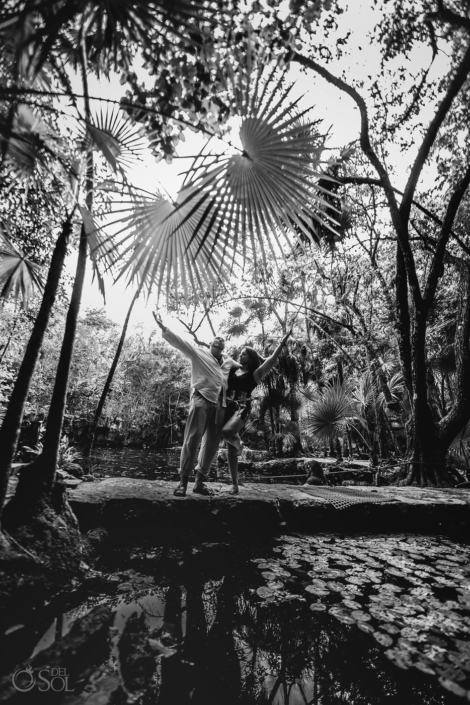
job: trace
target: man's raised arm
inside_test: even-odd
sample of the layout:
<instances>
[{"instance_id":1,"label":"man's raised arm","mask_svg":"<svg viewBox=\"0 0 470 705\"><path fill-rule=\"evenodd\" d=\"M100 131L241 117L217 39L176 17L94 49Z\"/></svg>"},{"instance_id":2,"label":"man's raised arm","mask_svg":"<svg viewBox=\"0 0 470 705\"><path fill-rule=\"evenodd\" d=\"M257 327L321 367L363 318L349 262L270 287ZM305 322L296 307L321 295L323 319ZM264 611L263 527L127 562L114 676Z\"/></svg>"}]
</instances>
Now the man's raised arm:
<instances>
[{"instance_id":1,"label":"man's raised arm","mask_svg":"<svg viewBox=\"0 0 470 705\"><path fill-rule=\"evenodd\" d=\"M196 348L190 343L179 336L164 325L159 314L153 313L156 322L162 331L162 337L173 347L177 349L190 359L197 354Z\"/></svg>"}]
</instances>

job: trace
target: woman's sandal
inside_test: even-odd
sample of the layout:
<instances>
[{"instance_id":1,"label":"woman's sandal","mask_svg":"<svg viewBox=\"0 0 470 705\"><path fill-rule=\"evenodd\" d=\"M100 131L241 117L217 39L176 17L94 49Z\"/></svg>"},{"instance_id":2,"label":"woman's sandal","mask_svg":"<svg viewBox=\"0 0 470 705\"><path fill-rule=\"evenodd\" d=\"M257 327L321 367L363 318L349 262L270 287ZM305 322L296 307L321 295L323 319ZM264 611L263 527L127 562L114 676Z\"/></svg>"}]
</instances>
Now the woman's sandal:
<instances>
[{"instance_id":1,"label":"woman's sandal","mask_svg":"<svg viewBox=\"0 0 470 705\"><path fill-rule=\"evenodd\" d=\"M211 496L213 495L213 491L203 484L193 488L192 492L204 496Z\"/></svg>"},{"instance_id":2,"label":"woman's sandal","mask_svg":"<svg viewBox=\"0 0 470 705\"><path fill-rule=\"evenodd\" d=\"M180 483L173 493L175 495L173 496L182 497L186 496L187 489L184 485Z\"/></svg>"}]
</instances>

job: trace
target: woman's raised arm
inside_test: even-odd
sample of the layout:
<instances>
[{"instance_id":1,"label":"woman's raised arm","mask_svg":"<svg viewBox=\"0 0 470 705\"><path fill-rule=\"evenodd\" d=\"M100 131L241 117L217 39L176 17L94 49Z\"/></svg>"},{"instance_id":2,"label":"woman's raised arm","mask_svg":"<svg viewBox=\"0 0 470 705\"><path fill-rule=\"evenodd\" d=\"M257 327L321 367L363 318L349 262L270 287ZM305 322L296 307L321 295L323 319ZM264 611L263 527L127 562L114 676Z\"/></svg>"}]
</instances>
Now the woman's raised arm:
<instances>
[{"instance_id":1,"label":"woman's raised arm","mask_svg":"<svg viewBox=\"0 0 470 705\"><path fill-rule=\"evenodd\" d=\"M271 356L266 359L261 366L254 371L253 375L254 379L257 384L269 373L274 366L278 359L283 348L292 332L292 330L285 335L280 343Z\"/></svg>"}]
</instances>

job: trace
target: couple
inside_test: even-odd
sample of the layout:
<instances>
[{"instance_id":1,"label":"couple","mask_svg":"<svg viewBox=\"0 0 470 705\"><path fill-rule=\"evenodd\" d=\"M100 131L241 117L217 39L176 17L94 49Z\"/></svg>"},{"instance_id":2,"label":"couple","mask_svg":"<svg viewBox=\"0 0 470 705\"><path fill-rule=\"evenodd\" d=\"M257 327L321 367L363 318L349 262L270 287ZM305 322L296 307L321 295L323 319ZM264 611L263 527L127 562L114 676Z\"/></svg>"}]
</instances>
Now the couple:
<instances>
[{"instance_id":1,"label":"couple","mask_svg":"<svg viewBox=\"0 0 470 705\"><path fill-rule=\"evenodd\" d=\"M246 347L242 350L239 364L224 354L225 343L223 338L215 337L208 350L194 346L177 335L164 326L160 317L155 314L155 319L162 331L162 337L171 345L182 352L191 362L191 381L192 393L189 414L186 424L180 462L180 483L174 492L175 496L185 496L200 444L195 483L192 491L197 494L211 495L212 491L204 484L217 451L222 436L227 443L229 467L232 479L231 494L238 494L238 456L241 452L242 448L239 432L243 427L250 410L250 402L251 392L269 371L273 368L290 333L285 336L272 355L265 360L252 348ZM233 397L227 407L227 393Z\"/></svg>"}]
</instances>

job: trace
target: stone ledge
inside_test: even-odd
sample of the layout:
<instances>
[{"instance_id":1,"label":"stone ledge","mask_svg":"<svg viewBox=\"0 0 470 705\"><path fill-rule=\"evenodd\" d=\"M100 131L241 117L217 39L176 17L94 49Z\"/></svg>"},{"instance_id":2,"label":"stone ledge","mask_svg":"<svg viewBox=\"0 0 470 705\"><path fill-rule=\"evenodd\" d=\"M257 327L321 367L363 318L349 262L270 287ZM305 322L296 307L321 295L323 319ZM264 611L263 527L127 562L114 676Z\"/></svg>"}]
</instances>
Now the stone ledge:
<instances>
[{"instance_id":1,"label":"stone ledge","mask_svg":"<svg viewBox=\"0 0 470 705\"><path fill-rule=\"evenodd\" d=\"M337 510L330 502L313 494L315 488L306 486L250 484L242 487L238 496L228 495L222 491L228 487L219 483L209 483L215 494L211 497L202 497L189 492L185 498L173 497L174 483L161 480L151 481L128 478L109 478L93 483L84 483L68 492L70 504L78 519L82 532L99 527L106 529L112 537L134 538L155 536L156 542L162 543L183 538L218 540L241 538L254 540L290 530L315 532L332 531L343 533L353 533L357 531L390 532L437 533L467 537L470 526L470 489L425 489L410 487L354 487L355 492L374 493L375 502L358 504Z\"/></svg>"}]
</instances>

